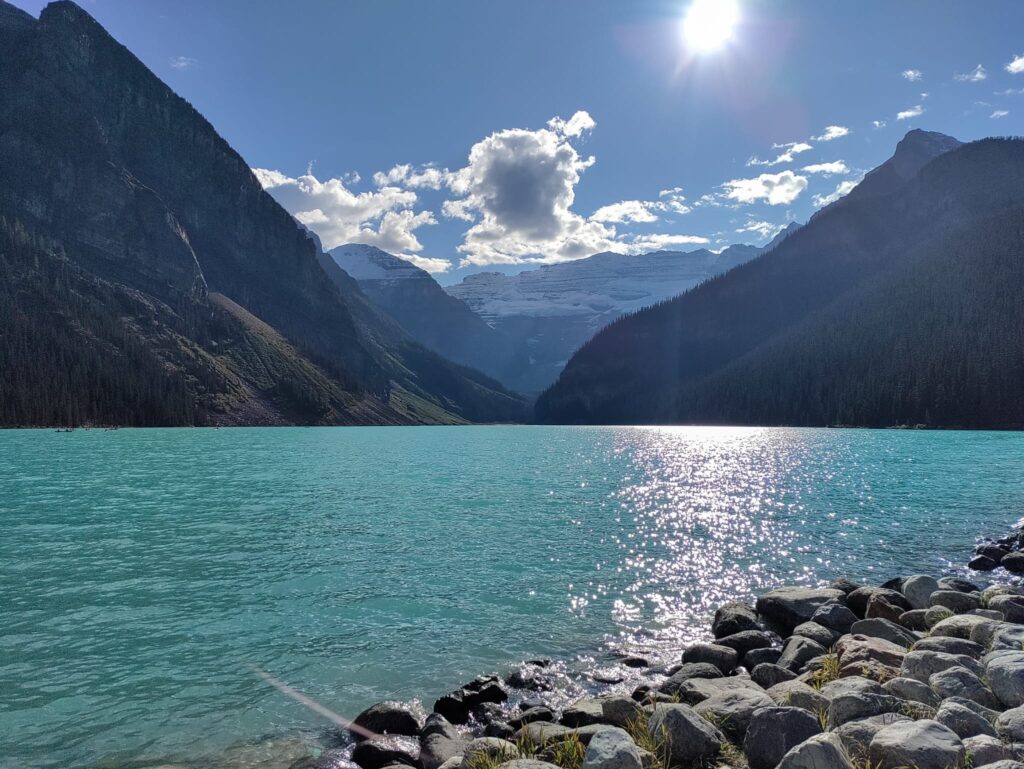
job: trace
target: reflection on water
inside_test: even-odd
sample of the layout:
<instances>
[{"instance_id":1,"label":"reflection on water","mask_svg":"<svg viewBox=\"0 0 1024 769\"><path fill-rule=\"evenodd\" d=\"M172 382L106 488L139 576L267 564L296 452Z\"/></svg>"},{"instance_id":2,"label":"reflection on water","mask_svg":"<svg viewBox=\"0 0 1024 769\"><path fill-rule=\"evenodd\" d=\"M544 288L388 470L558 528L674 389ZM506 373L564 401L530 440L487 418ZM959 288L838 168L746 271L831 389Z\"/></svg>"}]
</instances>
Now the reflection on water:
<instances>
[{"instance_id":1,"label":"reflection on water","mask_svg":"<svg viewBox=\"0 0 1024 769\"><path fill-rule=\"evenodd\" d=\"M528 657L554 657L563 700L583 692L593 667L618 669L608 651L634 651L674 659L686 641L703 634L715 606L781 583L817 583L840 575L877 582L897 573L939 571L962 562L978 534L1002 531L1020 517L1024 486L1024 435L986 433L933 433L721 428L482 428L194 430L0 433L0 765L17 769L169 760L204 754L217 755L217 765L287 766L287 757L322 738L321 722L251 674L256 664L348 716L382 698L430 700L475 675ZM273 740L223 753L230 744L265 735Z\"/></svg>"}]
</instances>

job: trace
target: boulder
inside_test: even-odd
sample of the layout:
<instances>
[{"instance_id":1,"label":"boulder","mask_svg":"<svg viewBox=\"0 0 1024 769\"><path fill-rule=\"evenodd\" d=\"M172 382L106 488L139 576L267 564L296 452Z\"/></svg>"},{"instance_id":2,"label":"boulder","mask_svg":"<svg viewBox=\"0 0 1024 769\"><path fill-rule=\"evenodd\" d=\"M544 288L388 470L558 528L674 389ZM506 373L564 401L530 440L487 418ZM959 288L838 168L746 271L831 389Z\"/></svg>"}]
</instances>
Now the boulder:
<instances>
[{"instance_id":1,"label":"boulder","mask_svg":"<svg viewBox=\"0 0 1024 769\"><path fill-rule=\"evenodd\" d=\"M977 625L972 631L971 640L984 644L987 637L989 647L994 650L1005 649L1019 650L1024 647L1024 627L1008 623L991 623L991 625Z\"/></svg>"},{"instance_id":2,"label":"boulder","mask_svg":"<svg viewBox=\"0 0 1024 769\"><path fill-rule=\"evenodd\" d=\"M1001 612L1005 620L1012 623L1024 623L1024 597L1013 595L997 595L990 600L987 608Z\"/></svg>"},{"instance_id":3,"label":"boulder","mask_svg":"<svg viewBox=\"0 0 1024 769\"><path fill-rule=\"evenodd\" d=\"M898 624L907 629L913 631L924 631L928 629L927 620L927 609L916 609L910 611L904 612L899 616Z\"/></svg>"},{"instance_id":4,"label":"boulder","mask_svg":"<svg viewBox=\"0 0 1024 769\"><path fill-rule=\"evenodd\" d=\"M923 650L963 655L976 659L980 658L984 652L984 647L972 641L948 636L936 636L919 639L913 645L912 650L916 651Z\"/></svg>"},{"instance_id":5,"label":"boulder","mask_svg":"<svg viewBox=\"0 0 1024 769\"><path fill-rule=\"evenodd\" d=\"M642 759L637 747L627 732L619 728L612 728L600 732L593 737L588 745L584 756L583 769L643 769Z\"/></svg>"},{"instance_id":6,"label":"boulder","mask_svg":"<svg viewBox=\"0 0 1024 769\"><path fill-rule=\"evenodd\" d=\"M1021 706L1007 710L996 717L994 724L998 736L1007 742L1024 742L1024 706Z\"/></svg>"},{"instance_id":7,"label":"boulder","mask_svg":"<svg viewBox=\"0 0 1024 769\"><path fill-rule=\"evenodd\" d=\"M353 721L354 725L379 735L389 734L416 737L421 733L421 724L419 718L408 706L395 702L383 702L375 704L358 714ZM353 738L357 741L362 741L366 737L358 731L352 731Z\"/></svg>"},{"instance_id":8,"label":"boulder","mask_svg":"<svg viewBox=\"0 0 1024 769\"><path fill-rule=\"evenodd\" d=\"M934 720L942 724L958 735L961 739L980 735L997 736L995 729L987 720L972 710L960 704L948 700L943 702L934 715Z\"/></svg>"},{"instance_id":9,"label":"boulder","mask_svg":"<svg viewBox=\"0 0 1024 769\"><path fill-rule=\"evenodd\" d=\"M722 677L722 673L715 665L703 663L688 663L684 664L659 686L659 691L671 695L677 694L683 684L692 679L706 679Z\"/></svg>"},{"instance_id":10,"label":"boulder","mask_svg":"<svg viewBox=\"0 0 1024 769\"><path fill-rule=\"evenodd\" d=\"M819 734L807 740L790 750L778 764L776 769L854 769L852 762L847 754L839 737L834 734Z\"/></svg>"},{"instance_id":11,"label":"boulder","mask_svg":"<svg viewBox=\"0 0 1024 769\"><path fill-rule=\"evenodd\" d=\"M998 563L987 556L979 555L968 561L968 568L975 571L989 572L994 570L998 565Z\"/></svg>"},{"instance_id":12,"label":"boulder","mask_svg":"<svg viewBox=\"0 0 1024 769\"><path fill-rule=\"evenodd\" d=\"M973 737L962 738L967 753L971 756L973 765L977 767L987 767L992 763L1013 758L1013 750L996 737L982 735Z\"/></svg>"},{"instance_id":13,"label":"boulder","mask_svg":"<svg viewBox=\"0 0 1024 769\"><path fill-rule=\"evenodd\" d=\"M510 741L514 739L517 730L505 721L497 720L492 720L486 724L481 736L488 737L492 737Z\"/></svg>"},{"instance_id":14,"label":"boulder","mask_svg":"<svg viewBox=\"0 0 1024 769\"><path fill-rule=\"evenodd\" d=\"M766 707L756 710L751 719L743 743L743 750L751 769L773 769L791 749L821 732L821 728L816 717L804 710L793 707Z\"/></svg>"},{"instance_id":15,"label":"boulder","mask_svg":"<svg viewBox=\"0 0 1024 769\"><path fill-rule=\"evenodd\" d=\"M926 609L930 604L929 599L931 594L941 589L938 580L926 575L913 575L904 581L902 589L903 594L913 609Z\"/></svg>"},{"instance_id":16,"label":"boulder","mask_svg":"<svg viewBox=\"0 0 1024 769\"><path fill-rule=\"evenodd\" d=\"M999 623L991 619L972 614L963 614L945 618L931 626L930 635L935 636L950 636L963 639L971 639L972 632L977 626L994 625Z\"/></svg>"},{"instance_id":17,"label":"boulder","mask_svg":"<svg viewBox=\"0 0 1024 769\"><path fill-rule=\"evenodd\" d=\"M505 680L506 684L513 689L533 691L539 692L552 690L553 682L534 665L527 664L512 672Z\"/></svg>"},{"instance_id":18,"label":"boulder","mask_svg":"<svg viewBox=\"0 0 1024 769\"><path fill-rule=\"evenodd\" d=\"M419 766L420 753L418 740L408 736L396 735L387 735L359 741L355 746L352 753L352 760L363 769L380 769L396 764L406 765L415 767Z\"/></svg>"},{"instance_id":19,"label":"boulder","mask_svg":"<svg viewBox=\"0 0 1024 769\"><path fill-rule=\"evenodd\" d=\"M512 728L517 730L525 725L536 721L551 722L555 720L555 714L549 707L541 705L528 708L529 709L523 711L516 717L509 719L508 723ZM630 700L635 705L639 706L634 701Z\"/></svg>"},{"instance_id":20,"label":"boulder","mask_svg":"<svg viewBox=\"0 0 1024 769\"><path fill-rule=\"evenodd\" d=\"M842 664L839 671L840 677L862 677L871 679L879 683L883 683L899 676L900 672L899 668L876 661L870 661L862 662L858 661Z\"/></svg>"},{"instance_id":21,"label":"boulder","mask_svg":"<svg viewBox=\"0 0 1024 769\"><path fill-rule=\"evenodd\" d=\"M757 630L747 630L724 637L715 641L717 645L730 648L736 651L741 659L752 650L772 647L772 637L767 633Z\"/></svg>"},{"instance_id":22,"label":"boulder","mask_svg":"<svg viewBox=\"0 0 1024 769\"><path fill-rule=\"evenodd\" d=\"M931 719L892 724L880 730L871 741L868 754L873 766L879 769L901 769L908 766L917 769L948 769L960 766L966 757L965 749L959 737L948 728Z\"/></svg>"},{"instance_id":23,"label":"boulder","mask_svg":"<svg viewBox=\"0 0 1024 769\"><path fill-rule=\"evenodd\" d=\"M982 607L980 596L953 590L937 590L930 595L929 606L939 606L947 608L955 614L963 614Z\"/></svg>"},{"instance_id":24,"label":"boulder","mask_svg":"<svg viewBox=\"0 0 1024 769\"><path fill-rule=\"evenodd\" d=\"M667 749L670 766L684 766L718 756L724 739L722 733L691 708L685 705L672 705L658 704L649 720L649 735L658 740L664 735L668 744Z\"/></svg>"},{"instance_id":25,"label":"boulder","mask_svg":"<svg viewBox=\"0 0 1024 769\"><path fill-rule=\"evenodd\" d=\"M468 742L449 721L439 714L433 713L427 717L420 739L420 761L423 769L438 769L451 758L462 755Z\"/></svg>"},{"instance_id":26,"label":"boulder","mask_svg":"<svg viewBox=\"0 0 1024 769\"><path fill-rule=\"evenodd\" d=\"M745 631L761 629L755 609L743 603L728 603L719 608L716 612L712 624L712 632L715 638L718 639Z\"/></svg>"},{"instance_id":27,"label":"boulder","mask_svg":"<svg viewBox=\"0 0 1024 769\"><path fill-rule=\"evenodd\" d=\"M759 689L740 689L719 694L708 698L694 706L694 711L714 724L732 740L738 743L742 742L754 711L763 707L770 707L775 704L766 692Z\"/></svg>"},{"instance_id":28,"label":"boulder","mask_svg":"<svg viewBox=\"0 0 1024 769\"><path fill-rule=\"evenodd\" d=\"M879 618L869 618L855 622L850 630L851 634L883 639L905 649L909 647L918 640L916 636L895 622L890 620Z\"/></svg>"},{"instance_id":29,"label":"boulder","mask_svg":"<svg viewBox=\"0 0 1024 769\"><path fill-rule=\"evenodd\" d=\"M938 579L939 589L957 590L968 593L981 591L980 587L971 581L957 577L943 577Z\"/></svg>"},{"instance_id":30,"label":"boulder","mask_svg":"<svg viewBox=\"0 0 1024 769\"><path fill-rule=\"evenodd\" d=\"M562 769L555 764L535 759L514 759L516 760L506 761L500 765L500 769Z\"/></svg>"},{"instance_id":31,"label":"boulder","mask_svg":"<svg viewBox=\"0 0 1024 769\"><path fill-rule=\"evenodd\" d=\"M614 696L602 700L602 713L604 722L620 727L625 727L632 723L639 721L644 714L643 708L632 698L624 696Z\"/></svg>"},{"instance_id":32,"label":"boulder","mask_svg":"<svg viewBox=\"0 0 1024 769\"><path fill-rule=\"evenodd\" d=\"M977 767L979 769L1024 769L1024 764L1016 760L1003 760Z\"/></svg>"},{"instance_id":33,"label":"boulder","mask_svg":"<svg viewBox=\"0 0 1024 769\"><path fill-rule=\"evenodd\" d=\"M917 702L932 707L938 707L941 701L940 697L926 684L911 678L898 677L883 683L883 689L887 693L912 702Z\"/></svg>"},{"instance_id":34,"label":"boulder","mask_svg":"<svg viewBox=\"0 0 1024 769\"><path fill-rule=\"evenodd\" d=\"M595 698L587 698L578 701L564 710L560 722L567 727L573 728L602 723L603 719L603 707L602 700Z\"/></svg>"},{"instance_id":35,"label":"boulder","mask_svg":"<svg viewBox=\"0 0 1024 769\"><path fill-rule=\"evenodd\" d=\"M1024 587L1015 585L1001 584L993 584L981 591L982 602L987 605L993 598L999 595L1011 595L1024 596Z\"/></svg>"},{"instance_id":36,"label":"boulder","mask_svg":"<svg viewBox=\"0 0 1024 769\"><path fill-rule=\"evenodd\" d=\"M996 709L1000 707L999 701L974 672L964 667L957 666L937 672L929 678L929 686L943 699L954 696L972 700L987 708Z\"/></svg>"},{"instance_id":37,"label":"boulder","mask_svg":"<svg viewBox=\"0 0 1024 769\"><path fill-rule=\"evenodd\" d=\"M797 675L789 670L778 665L769 663L762 663L754 668L751 672L751 678L756 684L765 689L769 689L777 684L795 679Z\"/></svg>"},{"instance_id":38,"label":"boulder","mask_svg":"<svg viewBox=\"0 0 1024 769\"><path fill-rule=\"evenodd\" d=\"M846 578L839 578L829 583L828 587L832 589L838 589L846 595L848 595L862 586Z\"/></svg>"},{"instance_id":39,"label":"boulder","mask_svg":"<svg viewBox=\"0 0 1024 769\"><path fill-rule=\"evenodd\" d=\"M817 690L800 681L780 682L767 690L767 694L776 705L800 708L811 712L816 715L826 712L829 707L829 700Z\"/></svg>"},{"instance_id":40,"label":"boulder","mask_svg":"<svg viewBox=\"0 0 1024 769\"><path fill-rule=\"evenodd\" d=\"M862 663L875 662L888 666L898 668L902 665L906 654L906 648L881 638L858 635L847 635L842 638L836 646L836 650L838 654L840 666L844 667L853 663Z\"/></svg>"},{"instance_id":41,"label":"boulder","mask_svg":"<svg viewBox=\"0 0 1024 769\"><path fill-rule=\"evenodd\" d=\"M853 624L858 618L847 606L837 603L828 603L819 607L811 617L811 621L836 632L842 634L849 632Z\"/></svg>"},{"instance_id":42,"label":"boulder","mask_svg":"<svg viewBox=\"0 0 1024 769\"><path fill-rule=\"evenodd\" d=\"M911 720L908 716L897 713L887 713L879 715L848 722L836 728L834 732L841 740L848 754L856 760L861 761L867 757L870 743L878 731L894 723L901 722L907 722Z\"/></svg>"},{"instance_id":43,"label":"boulder","mask_svg":"<svg viewBox=\"0 0 1024 769\"><path fill-rule=\"evenodd\" d=\"M838 639L843 634L825 627L813 621L809 621L800 624L793 630L792 635L807 638L817 643L821 646L826 649L830 648Z\"/></svg>"},{"instance_id":44,"label":"boulder","mask_svg":"<svg viewBox=\"0 0 1024 769\"><path fill-rule=\"evenodd\" d=\"M943 701L957 704L966 707L987 720L990 723L994 723L995 719L999 714L999 711L987 708L972 700L960 697L950 697Z\"/></svg>"},{"instance_id":45,"label":"boulder","mask_svg":"<svg viewBox=\"0 0 1024 769\"><path fill-rule=\"evenodd\" d=\"M888 620L894 622L898 622L900 617L907 609L890 601L886 597L879 595L872 595L869 600L865 612L865 618L879 618Z\"/></svg>"},{"instance_id":46,"label":"boulder","mask_svg":"<svg viewBox=\"0 0 1024 769\"><path fill-rule=\"evenodd\" d=\"M913 608L901 593L892 589L877 587L862 587L852 592L847 598L846 603L853 613L863 619L866 615L868 604L871 598L876 596L884 599L889 603L905 611Z\"/></svg>"},{"instance_id":47,"label":"boulder","mask_svg":"<svg viewBox=\"0 0 1024 769\"><path fill-rule=\"evenodd\" d=\"M1005 650L988 655L986 659L985 670L987 680L992 691L1003 706L1007 708L1011 708L1024 705L1024 652Z\"/></svg>"},{"instance_id":48,"label":"boulder","mask_svg":"<svg viewBox=\"0 0 1024 769\"><path fill-rule=\"evenodd\" d=\"M833 697L830 702L828 712L828 724L830 729L840 726L850 721L862 719L887 713L901 713L904 709L906 704L900 698L884 694L874 694L859 692L848 692Z\"/></svg>"},{"instance_id":49,"label":"boulder","mask_svg":"<svg viewBox=\"0 0 1024 769\"><path fill-rule=\"evenodd\" d=\"M761 688L748 677L744 676L732 676L727 678L707 679L691 679L685 682L675 694L684 704L695 705L711 697L721 694L734 691L749 691L762 692Z\"/></svg>"},{"instance_id":50,"label":"boulder","mask_svg":"<svg viewBox=\"0 0 1024 769\"><path fill-rule=\"evenodd\" d=\"M522 757L518 748L514 743L507 740L494 737L479 737L470 741L466 747L464 754L464 761L467 766L479 756L486 756L499 763L514 760Z\"/></svg>"},{"instance_id":51,"label":"boulder","mask_svg":"<svg viewBox=\"0 0 1024 769\"><path fill-rule=\"evenodd\" d=\"M742 664L749 670L754 669L757 665L766 663L777 664L782 652L781 648L774 647L768 648L761 648L753 649L745 653L742 658Z\"/></svg>"},{"instance_id":52,"label":"boulder","mask_svg":"<svg viewBox=\"0 0 1024 769\"><path fill-rule=\"evenodd\" d=\"M533 744L539 745L565 739L575 731L561 724L537 721L526 724L516 731L513 737L514 742L525 740Z\"/></svg>"},{"instance_id":53,"label":"boulder","mask_svg":"<svg viewBox=\"0 0 1024 769\"><path fill-rule=\"evenodd\" d=\"M842 694L853 693L884 694L882 687L878 682L862 677L851 676L832 681L826 684L821 688L820 692L826 699L830 700Z\"/></svg>"},{"instance_id":54,"label":"boulder","mask_svg":"<svg viewBox=\"0 0 1024 769\"><path fill-rule=\"evenodd\" d=\"M1002 559L1010 552L1008 547L1000 544L989 542L980 544L976 547L975 551L977 555L984 556L991 559L997 564L1001 564Z\"/></svg>"},{"instance_id":55,"label":"boulder","mask_svg":"<svg viewBox=\"0 0 1024 769\"><path fill-rule=\"evenodd\" d=\"M794 672L798 672L807 662L813 658L827 653L826 648L810 639L799 636L791 636L787 641L777 664Z\"/></svg>"},{"instance_id":56,"label":"boulder","mask_svg":"<svg viewBox=\"0 0 1024 769\"><path fill-rule=\"evenodd\" d=\"M905 655L901 668L901 676L915 679L924 683L929 683L931 676L938 672L955 667L966 667L970 665L978 669L978 663L965 655L952 654L923 650L914 650Z\"/></svg>"},{"instance_id":57,"label":"boulder","mask_svg":"<svg viewBox=\"0 0 1024 769\"><path fill-rule=\"evenodd\" d=\"M833 600L841 601L847 596L840 590L828 588L821 589L797 587L781 587L758 598L756 605L757 613L787 630L791 630L803 622L810 620L819 607Z\"/></svg>"},{"instance_id":58,"label":"boulder","mask_svg":"<svg viewBox=\"0 0 1024 769\"><path fill-rule=\"evenodd\" d=\"M739 655L736 650L722 645L701 643L690 647L683 652L682 659L683 664L694 663L708 663L713 665L726 675L732 672L739 662Z\"/></svg>"},{"instance_id":59,"label":"boulder","mask_svg":"<svg viewBox=\"0 0 1024 769\"><path fill-rule=\"evenodd\" d=\"M461 689L455 691L440 698L435 702L433 710L442 715L450 722L454 724L463 724L468 721L470 713L482 705L489 703L497 704L505 702L509 696L496 677L482 677L475 680Z\"/></svg>"}]
</instances>

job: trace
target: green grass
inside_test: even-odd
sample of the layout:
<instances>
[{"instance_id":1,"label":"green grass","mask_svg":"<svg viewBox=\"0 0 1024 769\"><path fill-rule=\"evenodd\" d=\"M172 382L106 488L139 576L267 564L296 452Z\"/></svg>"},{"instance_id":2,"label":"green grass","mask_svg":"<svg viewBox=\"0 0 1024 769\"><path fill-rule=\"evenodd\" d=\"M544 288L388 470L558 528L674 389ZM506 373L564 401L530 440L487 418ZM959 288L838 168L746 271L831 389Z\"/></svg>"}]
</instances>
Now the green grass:
<instances>
[{"instance_id":1,"label":"green grass","mask_svg":"<svg viewBox=\"0 0 1024 769\"><path fill-rule=\"evenodd\" d=\"M840 678L840 668L838 655L834 651L830 650L824 657L820 668L814 672L811 683L811 687L819 691L827 684Z\"/></svg>"},{"instance_id":2,"label":"green grass","mask_svg":"<svg viewBox=\"0 0 1024 769\"><path fill-rule=\"evenodd\" d=\"M630 735L638 747L651 753L655 758L651 769L668 769L670 762L670 741L664 725L658 734L652 735L649 728L649 720L647 714L642 714L636 719L627 721L625 729Z\"/></svg>"}]
</instances>

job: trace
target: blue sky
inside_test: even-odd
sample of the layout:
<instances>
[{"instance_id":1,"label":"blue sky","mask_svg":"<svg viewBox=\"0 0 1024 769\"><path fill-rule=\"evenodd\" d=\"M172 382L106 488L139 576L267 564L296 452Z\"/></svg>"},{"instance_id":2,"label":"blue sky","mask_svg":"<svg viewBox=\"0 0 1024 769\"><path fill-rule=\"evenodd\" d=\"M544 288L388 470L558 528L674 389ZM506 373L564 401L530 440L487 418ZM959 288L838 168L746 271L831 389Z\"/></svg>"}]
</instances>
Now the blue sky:
<instances>
[{"instance_id":1,"label":"blue sky","mask_svg":"<svg viewBox=\"0 0 1024 769\"><path fill-rule=\"evenodd\" d=\"M737 0L739 20L725 45L699 54L682 27L693 1L521 0L510 2L391 0L95 0L81 5L175 90L194 104L258 172L266 187L331 246L351 239L413 257L445 284L482 269L516 270L605 250L628 252L764 241L788 221L801 221L890 155L896 143L911 127L941 131L965 140L1024 132L1024 1L928 0ZM46 3L18 0L14 3L36 15Z\"/></svg>"}]
</instances>

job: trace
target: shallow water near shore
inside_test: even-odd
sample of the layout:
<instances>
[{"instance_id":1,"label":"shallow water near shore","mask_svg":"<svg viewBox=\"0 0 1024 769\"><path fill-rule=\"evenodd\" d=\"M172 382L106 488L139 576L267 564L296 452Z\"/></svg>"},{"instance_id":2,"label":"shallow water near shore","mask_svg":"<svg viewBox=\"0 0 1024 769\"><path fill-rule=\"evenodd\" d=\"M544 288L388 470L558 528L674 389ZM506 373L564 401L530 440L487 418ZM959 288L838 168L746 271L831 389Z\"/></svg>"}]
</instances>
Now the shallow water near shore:
<instances>
[{"instance_id":1,"label":"shallow water near shore","mask_svg":"<svg viewBox=\"0 0 1024 769\"><path fill-rule=\"evenodd\" d=\"M687 641L704 636L715 606L783 584L813 584L843 576L877 583L895 574L961 572L977 537L1005 533L1024 513L1024 435L1011 433L711 428L465 427L0 432L0 765L13 769L136 765L203 758L204 765L275 766L298 743L320 744L323 722L263 683L251 669L258 666L347 716L380 699L431 700L481 672L498 671L528 657L556 659L569 698L580 691L593 668L617 670L615 655L626 651L673 659ZM273 753L275 747L230 748L260 738L283 740L280 756L261 765L243 751Z\"/></svg>"}]
</instances>

